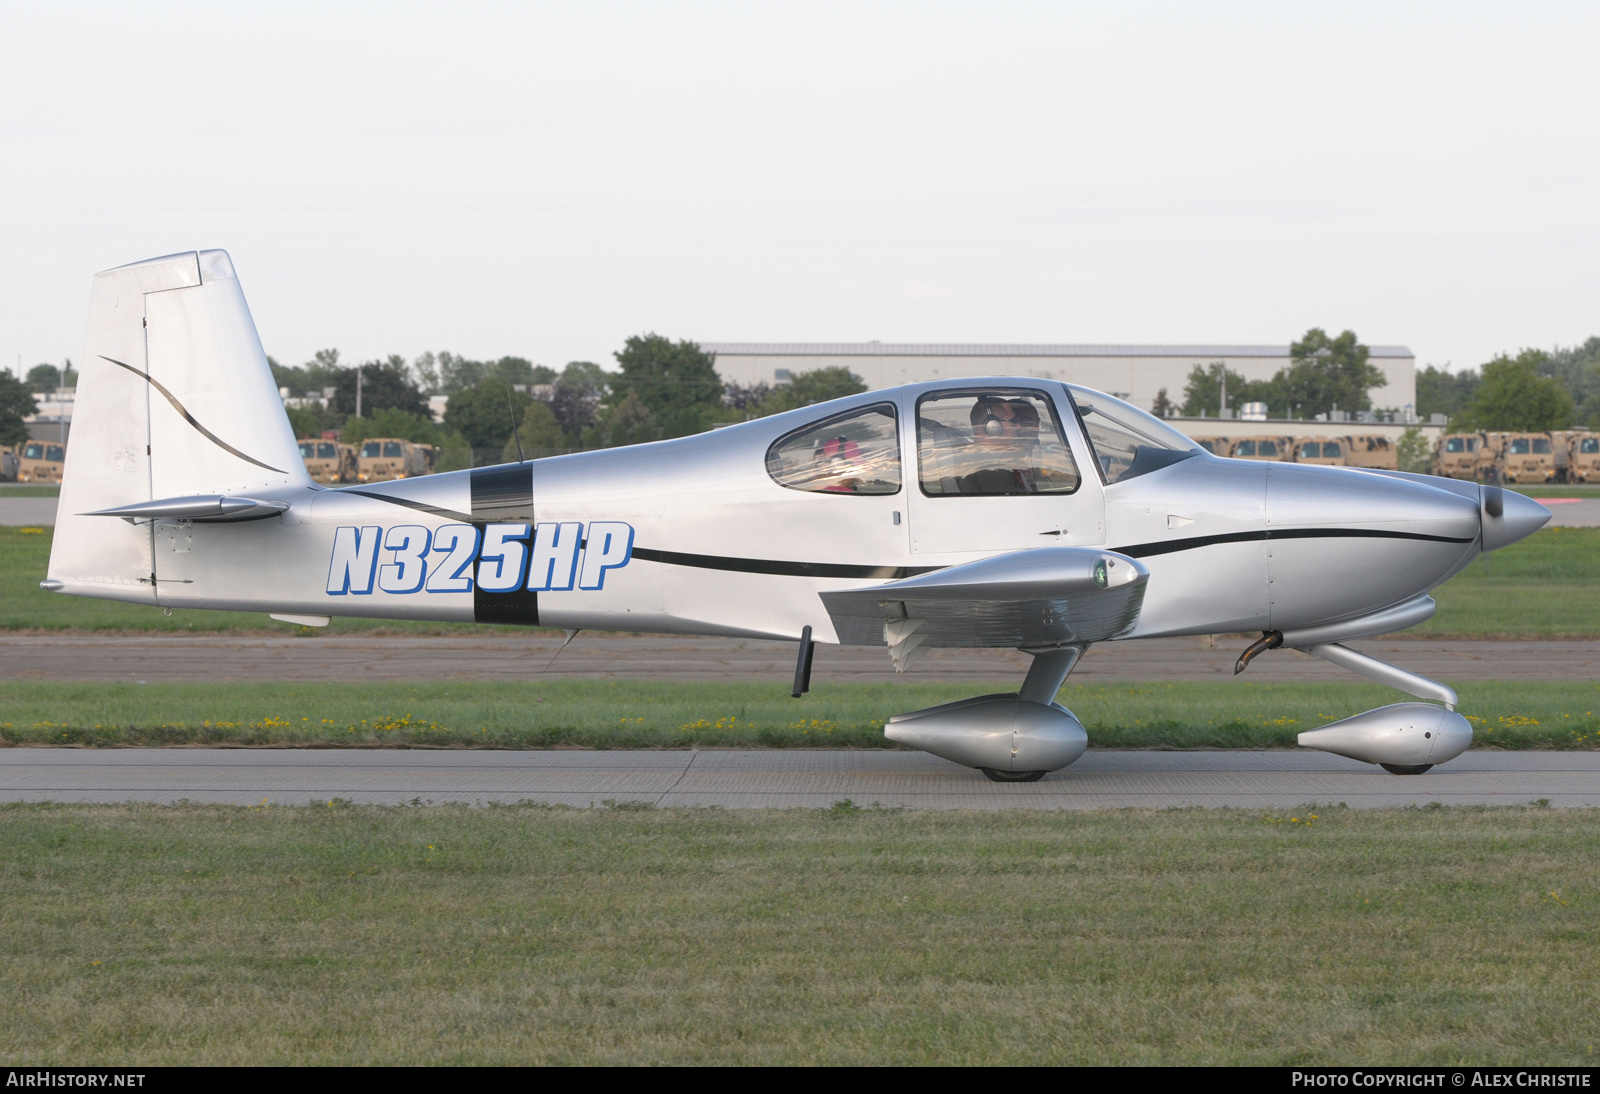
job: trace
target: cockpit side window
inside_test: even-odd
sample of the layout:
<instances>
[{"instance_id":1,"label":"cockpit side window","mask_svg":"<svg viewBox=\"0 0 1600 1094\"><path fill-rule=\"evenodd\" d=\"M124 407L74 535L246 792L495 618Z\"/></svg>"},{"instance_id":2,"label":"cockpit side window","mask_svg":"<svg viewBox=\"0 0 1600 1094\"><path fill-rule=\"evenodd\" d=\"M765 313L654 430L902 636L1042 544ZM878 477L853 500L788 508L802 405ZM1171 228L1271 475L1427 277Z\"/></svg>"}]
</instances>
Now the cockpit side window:
<instances>
[{"instance_id":1,"label":"cockpit side window","mask_svg":"<svg viewBox=\"0 0 1600 1094\"><path fill-rule=\"evenodd\" d=\"M928 394L917 403L917 430L920 490L929 497L964 496L1058 495L1074 493L1081 484L1081 477L1051 400L1043 392L1008 389L976 389Z\"/></svg>"},{"instance_id":2,"label":"cockpit side window","mask_svg":"<svg viewBox=\"0 0 1600 1094\"><path fill-rule=\"evenodd\" d=\"M802 491L852 495L891 495L900 492L902 480L896 409L892 404L883 403L860 408L816 422L782 436L769 447L766 457L767 470L774 480L785 487Z\"/></svg>"},{"instance_id":3,"label":"cockpit side window","mask_svg":"<svg viewBox=\"0 0 1600 1094\"><path fill-rule=\"evenodd\" d=\"M1155 471L1198 454L1201 450L1191 439L1160 420L1117 398L1073 385L1067 386L1107 485Z\"/></svg>"}]
</instances>

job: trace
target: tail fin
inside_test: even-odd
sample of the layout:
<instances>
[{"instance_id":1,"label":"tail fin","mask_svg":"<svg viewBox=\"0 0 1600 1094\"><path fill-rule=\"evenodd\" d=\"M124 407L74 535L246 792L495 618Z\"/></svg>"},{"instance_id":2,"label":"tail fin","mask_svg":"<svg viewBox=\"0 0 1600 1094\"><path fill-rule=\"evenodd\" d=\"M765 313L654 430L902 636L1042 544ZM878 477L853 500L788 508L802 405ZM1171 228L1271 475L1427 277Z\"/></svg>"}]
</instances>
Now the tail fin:
<instances>
[{"instance_id":1,"label":"tail fin","mask_svg":"<svg viewBox=\"0 0 1600 1094\"><path fill-rule=\"evenodd\" d=\"M236 494L310 485L244 297L226 251L212 250L160 257L102 272L95 277L49 571L51 587L87 595L156 603L153 525L85 514L129 504L201 494Z\"/></svg>"}]
</instances>

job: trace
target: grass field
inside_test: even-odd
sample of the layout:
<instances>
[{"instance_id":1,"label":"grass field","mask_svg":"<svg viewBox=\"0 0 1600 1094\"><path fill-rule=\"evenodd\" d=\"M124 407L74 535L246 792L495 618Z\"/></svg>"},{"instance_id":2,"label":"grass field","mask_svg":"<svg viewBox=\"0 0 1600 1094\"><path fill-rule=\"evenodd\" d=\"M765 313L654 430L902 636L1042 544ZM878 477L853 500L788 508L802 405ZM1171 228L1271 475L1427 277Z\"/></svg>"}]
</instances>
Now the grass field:
<instances>
[{"instance_id":1,"label":"grass field","mask_svg":"<svg viewBox=\"0 0 1600 1094\"><path fill-rule=\"evenodd\" d=\"M629 748L748 747L889 747L881 728L890 715L962 698L985 689L980 683L819 684L803 701L789 698L785 683L557 680L533 682L434 682L408 685L347 683L251 684L8 683L0 719L0 745L213 745L358 747ZM1059 695L1086 725L1094 747L1293 747L1297 733L1404 697L1382 686L1359 683L1261 685L1238 679L1203 683L1070 684ZM1473 721L1477 747L1590 749L1600 747L1600 681L1537 683L1460 681L1461 709ZM990 691L1015 690L1015 680L995 682Z\"/></svg>"},{"instance_id":2,"label":"grass field","mask_svg":"<svg viewBox=\"0 0 1600 1094\"><path fill-rule=\"evenodd\" d=\"M1514 491L1536 499L1548 497L1600 497L1600 484L1570 484L1568 485L1526 486L1508 487Z\"/></svg>"},{"instance_id":3,"label":"grass field","mask_svg":"<svg viewBox=\"0 0 1600 1094\"><path fill-rule=\"evenodd\" d=\"M1 806L0 1058L11 1064L737 1063L1594 1064L1600 1055L1600 811L1496 810L1042 813L885 812L840 805L825 811L571 810L543 807L388 809L334 805L305 808Z\"/></svg>"},{"instance_id":4,"label":"grass field","mask_svg":"<svg viewBox=\"0 0 1600 1094\"><path fill-rule=\"evenodd\" d=\"M11 497L59 497L60 487L55 485L22 483L0 483L0 498Z\"/></svg>"},{"instance_id":5,"label":"grass field","mask_svg":"<svg viewBox=\"0 0 1600 1094\"><path fill-rule=\"evenodd\" d=\"M1436 591L1440 609L1434 619L1407 634L1435 636L1567 636L1600 637L1600 528L1560 528L1543 530L1523 542L1492 554ZM51 531L0 527L0 629L168 632L269 631L286 635L295 629L258 614L182 610L167 618L156 608L48 594L37 587L47 568ZM428 624L337 618L318 634L392 631L402 633L481 633L483 628L468 624Z\"/></svg>"}]
</instances>

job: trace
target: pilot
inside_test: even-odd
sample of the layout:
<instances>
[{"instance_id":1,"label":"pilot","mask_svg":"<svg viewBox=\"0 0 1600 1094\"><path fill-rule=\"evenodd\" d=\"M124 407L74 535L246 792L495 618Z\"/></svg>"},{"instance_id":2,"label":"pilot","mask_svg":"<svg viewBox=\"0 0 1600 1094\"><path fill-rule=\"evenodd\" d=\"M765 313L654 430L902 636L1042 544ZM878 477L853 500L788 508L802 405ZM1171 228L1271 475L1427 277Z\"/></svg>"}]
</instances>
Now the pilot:
<instances>
[{"instance_id":1,"label":"pilot","mask_svg":"<svg viewBox=\"0 0 1600 1094\"><path fill-rule=\"evenodd\" d=\"M845 437L839 436L826 439L818 444L813 456L813 473L817 481L833 478L833 482L820 488L820 492L857 493L860 486L861 451L857 442Z\"/></svg>"},{"instance_id":2,"label":"pilot","mask_svg":"<svg viewBox=\"0 0 1600 1094\"><path fill-rule=\"evenodd\" d=\"M977 460L977 469L960 478L960 493L978 495L1010 495L1037 492L1033 469L1027 466L1033 449L1037 446L1040 421L1037 410L1025 399L1006 399L997 395L983 395L976 400L968 416L973 428L974 447L970 458Z\"/></svg>"}]
</instances>

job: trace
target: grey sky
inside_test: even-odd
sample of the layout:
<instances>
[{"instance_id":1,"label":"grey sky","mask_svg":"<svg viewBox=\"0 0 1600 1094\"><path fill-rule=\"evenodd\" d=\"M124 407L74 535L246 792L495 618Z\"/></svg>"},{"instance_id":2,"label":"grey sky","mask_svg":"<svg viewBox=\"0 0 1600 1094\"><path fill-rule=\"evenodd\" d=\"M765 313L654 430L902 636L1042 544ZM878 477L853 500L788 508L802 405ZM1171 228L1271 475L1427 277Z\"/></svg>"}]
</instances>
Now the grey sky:
<instances>
[{"instance_id":1,"label":"grey sky","mask_svg":"<svg viewBox=\"0 0 1600 1094\"><path fill-rule=\"evenodd\" d=\"M627 335L648 330L698 340L1180 342L1284 342L1315 325L1414 348L1420 362L1476 364L1497 352L1575 342L1600 332L1600 85L1591 66L1600 8L1590 4L1362 4L964 4L176 5L0 4L0 361L25 366L80 353L90 274L101 268L177 250L218 246L231 251L268 352L288 364L335 345L350 359L429 350L606 363Z\"/></svg>"}]
</instances>

